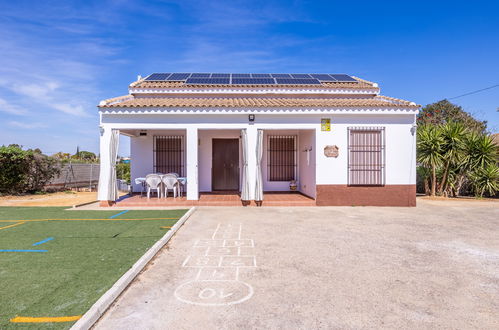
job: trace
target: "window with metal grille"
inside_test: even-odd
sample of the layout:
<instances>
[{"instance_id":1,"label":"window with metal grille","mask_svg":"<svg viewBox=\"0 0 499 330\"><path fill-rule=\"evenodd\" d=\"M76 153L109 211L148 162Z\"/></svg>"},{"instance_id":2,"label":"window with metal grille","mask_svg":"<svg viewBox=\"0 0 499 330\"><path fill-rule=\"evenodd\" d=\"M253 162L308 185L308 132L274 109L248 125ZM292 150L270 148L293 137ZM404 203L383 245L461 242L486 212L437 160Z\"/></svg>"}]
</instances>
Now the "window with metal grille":
<instances>
[{"instance_id":1,"label":"window with metal grille","mask_svg":"<svg viewBox=\"0 0 499 330\"><path fill-rule=\"evenodd\" d=\"M385 185L385 131L384 127L352 127L348 129L348 185Z\"/></svg>"},{"instance_id":2,"label":"window with metal grille","mask_svg":"<svg viewBox=\"0 0 499 330\"><path fill-rule=\"evenodd\" d=\"M154 172L166 174L169 173L176 173L183 177L185 176L184 169L184 136L174 135L176 136L154 136Z\"/></svg>"},{"instance_id":3,"label":"window with metal grille","mask_svg":"<svg viewBox=\"0 0 499 330\"><path fill-rule=\"evenodd\" d=\"M289 181L296 180L297 155L296 152L296 136L281 136L273 135L268 137L268 142L267 146L268 152L267 164L268 168L268 181Z\"/></svg>"}]
</instances>

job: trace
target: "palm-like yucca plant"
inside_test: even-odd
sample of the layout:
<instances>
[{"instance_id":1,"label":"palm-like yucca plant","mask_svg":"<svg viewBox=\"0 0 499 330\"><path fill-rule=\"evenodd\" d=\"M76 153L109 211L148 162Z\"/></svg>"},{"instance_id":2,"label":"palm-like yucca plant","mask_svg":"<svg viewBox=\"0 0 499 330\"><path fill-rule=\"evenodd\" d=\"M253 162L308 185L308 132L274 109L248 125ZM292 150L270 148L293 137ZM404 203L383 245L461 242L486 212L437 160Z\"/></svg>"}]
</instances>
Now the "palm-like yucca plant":
<instances>
[{"instance_id":1,"label":"palm-like yucca plant","mask_svg":"<svg viewBox=\"0 0 499 330\"><path fill-rule=\"evenodd\" d=\"M431 196L435 196L437 180L436 175L437 167L441 166L443 162L442 148L444 141L442 135L441 130L434 126L430 125L423 125L418 129L417 138L417 159L420 164L431 169Z\"/></svg>"},{"instance_id":2,"label":"palm-like yucca plant","mask_svg":"<svg viewBox=\"0 0 499 330\"><path fill-rule=\"evenodd\" d=\"M496 164L492 164L485 167L480 167L472 173L471 178L473 187L476 195L482 198L485 192L491 196L494 196L499 190L499 168Z\"/></svg>"},{"instance_id":3,"label":"palm-like yucca plant","mask_svg":"<svg viewBox=\"0 0 499 330\"><path fill-rule=\"evenodd\" d=\"M449 168L458 166L463 157L465 149L465 138L468 132L468 131L462 123L453 122L449 122L441 127L441 132L443 141L441 155L442 153L443 163L442 179L439 188L439 195L446 191L449 179Z\"/></svg>"},{"instance_id":4,"label":"palm-like yucca plant","mask_svg":"<svg viewBox=\"0 0 499 330\"><path fill-rule=\"evenodd\" d=\"M478 134L472 131L468 136L465 142L465 158L469 169L473 169L481 167L486 167L492 164L496 164L498 159L498 147L490 136L483 134Z\"/></svg>"}]
</instances>

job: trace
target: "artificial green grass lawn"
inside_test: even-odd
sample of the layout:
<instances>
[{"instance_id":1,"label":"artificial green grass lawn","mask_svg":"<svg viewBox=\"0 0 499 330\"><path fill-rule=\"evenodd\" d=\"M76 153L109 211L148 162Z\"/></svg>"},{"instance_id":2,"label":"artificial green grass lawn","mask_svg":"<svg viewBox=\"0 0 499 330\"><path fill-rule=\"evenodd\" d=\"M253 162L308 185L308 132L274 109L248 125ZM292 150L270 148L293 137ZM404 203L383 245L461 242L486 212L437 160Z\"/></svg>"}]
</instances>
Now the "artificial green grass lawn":
<instances>
[{"instance_id":1,"label":"artificial green grass lawn","mask_svg":"<svg viewBox=\"0 0 499 330\"><path fill-rule=\"evenodd\" d=\"M171 226L178 220L140 220L126 221L121 219L173 218L178 219L188 210L165 210L129 211L113 219L108 218L123 211L116 210L104 211L70 211L60 207L0 207L0 229L15 222L2 222L2 220L63 219L107 219L100 221L88 221L77 220L26 222L20 225L0 230L0 249L13 249L46 250L48 252L0 252L0 329L69 329L75 322L53 323L11 323L10 319L17 316L28 317L51 317L83 315L154 243L168 231L160 226ZM36 246L31 245L50 237L55 239Z\"/></svg>"}]
</instances>

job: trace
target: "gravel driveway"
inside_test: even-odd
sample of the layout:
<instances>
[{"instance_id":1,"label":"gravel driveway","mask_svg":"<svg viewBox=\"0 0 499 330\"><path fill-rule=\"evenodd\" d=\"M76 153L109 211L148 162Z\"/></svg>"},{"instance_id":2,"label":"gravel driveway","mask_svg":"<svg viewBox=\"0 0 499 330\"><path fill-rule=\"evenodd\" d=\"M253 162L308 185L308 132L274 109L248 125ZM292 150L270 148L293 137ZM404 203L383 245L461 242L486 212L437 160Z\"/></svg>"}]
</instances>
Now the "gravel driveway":
<instances>
[{"instance_id":1,"label":"gravel driveway","mask_svg":"<svg viewBox=\"0 0 499 330\"><path fill-rule=\"evenodd\" d=\"M243 329L256 328L289 329L331 328L342 329L376 328L447 329L499 329L499 202L449 202L418 200L418 208L339 207L285 208L199 208L174 238L122 295L97 324L96 329Z\"/></svg>"}]
</instances>

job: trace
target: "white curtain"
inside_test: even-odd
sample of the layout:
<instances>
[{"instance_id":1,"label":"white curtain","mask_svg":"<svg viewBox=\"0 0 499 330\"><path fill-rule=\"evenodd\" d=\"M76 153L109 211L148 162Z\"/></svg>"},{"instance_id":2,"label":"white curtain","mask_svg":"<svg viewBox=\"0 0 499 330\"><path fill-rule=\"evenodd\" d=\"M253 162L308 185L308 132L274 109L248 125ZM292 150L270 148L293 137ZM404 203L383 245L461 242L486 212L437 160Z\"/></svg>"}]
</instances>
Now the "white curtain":
<instances>
[{"instance_id":1,"label":"white curtain","mask_svg":"<svg viewBox=\"0 0 499 330\"><path fill-rule=\"evenodd\" d=\"M110 179L108 183L108 200L114 201L118 199L119 195L118 193L117 180L116 167L118 150L119 146L119 137L120 133L119 130L113 129L111 133L110 144L109 148L110 162Z\"/></svg>"},{"instance_id":2,"label":"white curtain","mask_svg":"<svg viewBox=\"0 0 499 330\"><path fill-rule=\"evenodd\" d=\"M255 201L263 201L264 198L263 193L263 183L262 170L261 166L263 154L263 130L259 129L257 134L256 157L256 174L255 197Z\"/></svg>"},{"instance_id":3,"label":"white curtain","mask_svg":"<svg viewBox=\"0 0 499 330\"><path fill-rule=\"evenodd\" d=\"M241 196L241 200L244 201L248 201L250 200L249 193L249 186L248 163L248 144L247 133L246 129L242 129L241 132L242 154L242 179Z\"/></svg>"}]
</instances>

